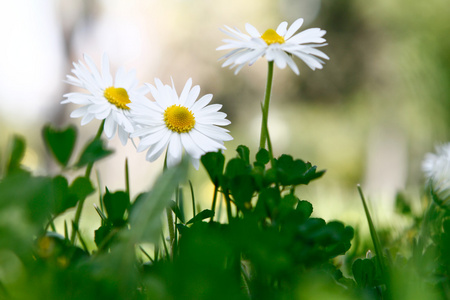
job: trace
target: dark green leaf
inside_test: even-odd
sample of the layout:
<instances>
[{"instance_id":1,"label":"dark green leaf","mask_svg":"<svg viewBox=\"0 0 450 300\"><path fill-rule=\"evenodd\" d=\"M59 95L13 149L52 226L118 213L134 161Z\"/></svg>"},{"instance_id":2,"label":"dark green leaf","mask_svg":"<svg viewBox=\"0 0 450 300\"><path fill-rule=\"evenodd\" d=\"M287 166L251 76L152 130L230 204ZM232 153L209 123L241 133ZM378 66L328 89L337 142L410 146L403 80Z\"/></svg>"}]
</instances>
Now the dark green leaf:
<instances>
[{"instance_id":1,"label":"dark green leaf","mask_svg":"<svg viewBox=\"0 0 450 300\"><path fill-rule=\"evenodd\" d=\"M44 127L42 132L45 144L58 162L63 166L67 166L67 164L73 152L77 136L76 126L71 125L61 130L53 128L50 124L44 125Z\"/></svg>"},{"instance_id":2,"label":"dark green leaf","mask_svg":"<svg viewBox=\"0 0 450 300\"><path fill-rule=\"evenodd\" d=\"M200 222L203 220L211 217L214 216L214 212L208 209L206 209L200 212L186 223L186 224L197 223L195 222Z\"/></svg>"},{"instance_id":3,"label":"dark green leaf","mask_svg":"<svg viewBox=\"0 0 450 300\"><path fill-rule=\"evenodd\" d=\"M108 225L103 225L96 230L95 231L95 235L94 240L98 248L99 247L100 247L105 240L106 237L110 234L112 227Z\"/></svg>"},{"instance_id":4,"label":"dark green leaf","mask_svg":"<svg viewBox=\"0 0 450 300\"><path fill-rule=\"evenodd\" d=\"M266 188L260 191L258 199L257 207L259 211L265 210L269 217L271 217L277 212L281 197L280 195L280 191L275 187L270 187L272 188Z\"/></svg>"},{"instance_id":5,"label":"dark green leaf","mask_svg":"<svg viewBox=\"0 0 450 300\"><path fill-rule=\"evenodd\" d=\"M225 174L228 178L233 178L242 175L246 175L250 173L251 169L250 165L249 165L243 160L239 158L233 158L228 162L226 167Z\"/></svg>"},{"instance_id":6,"label":"dark green leaf","mask_svg":"<svg viewBox=\"0 0 450 300\"><path fill-rule=\"evenodd\" d=\"M302 200L298 202L296 210L302 212L302 213L305 218L306 219L310 217L313 211L313 207L311 203L307 201L303 200Z\"/></svg>"},{"instance_id":7,"label":"dark green leaf","mask_svg":"<svg viewBox=\"0 0 450 300\"><path fill-rule=\"evenodd\" d=\"M352 266L352 269L355 280L359 286L364 287L373 287L375 282L376 274L376 269L375 265L371 259L356 259Z\"/></svg>"},{"instance_id":8,"label":"dark green leaf","mask_svg":"<svg viewBox=\"0 0 450 300\"><path fill-rule=\"evenodd\" d=\"M279 210L281 215L284 216L286 215L292 211L294 211L296 205L299 201L299 199L293 194L286 194L281 200L279 206Z\"/></svg>"},{"instance_id":9,"label":"dark green leaf","mask_svg":"<svg viewBox=\"0 0 450 300\"><path fill-rule=\"evenodd\" d=\"M125 211L129 208L130 204L130 200L128 194L123 191L118 191L114 193L110 193L108 189L106 189L106 193L104 194L103 201L108 218L112 223L116 225L120 225L123 223Z\"/></svg>"},{"instance_id":10,"label":"dark green leaf","mask_svg":"<svg viewBox=\"0 0 450 300\"><path fill-rule=\"evenodd\" d=\"M263 165L267 164L270 160L269 152L266 149L262 148L261 148L256 155L256 161L259 163Z\"/></svg>"},{"instance_id":11,"label":"dark green leaf","mask_svg":"<svg viewBox=\"0 0 450 300\"><path fill-rule=\"evenodd\" d=\"M53 212L55 215L59 215L69 208L73 207L77 204L78 200L77 196L69 191L69 187L68 182L66 178L62 176L57 176L52 179L53 195Z\"/></svg>"},{"instance_id":12,"label":"dark green leaf","mask_svg":"<svg viewBox=\"0 0 450 300\"><path fill-rule=\"evenodd\" d=\"M321 177L325 171L316 172L316 166L312 166L310 163L306 163L302 160L298 159L297 160L293 160L292 156L287 155L283 154L280 158L276 160L276 167L277 177L280 184L284 186L292 185L307 184L312 180Z\"/></svg>"},{"instance_id":13,"label":"dark green leaf","mask_svg":"<svg viewBox=\"0 0 450 300\"><path fill-rule=\"evenodd\" d=\"M176 227L179 233L182 235L185 233L189 230L189 227L185 226L187 225L181 224L176 224Z\"/></svg>"},{"instance_id":14,"label":"dark green leaf","mask_svg":"<svg viewBox=\"0 0 450 300\"><path fill-rule=\"evenodd\" d=\"M94 187L92 185L91 181L87 178L83 176L84 177L77 177L71 184L69 189L70 193L76 196L78 200L83 200L89 195L95 191Z\"/></svg>"},{"instance_id":15,"label":"dark green leaf","mask_svg":"<svg viewBox=\"0 0 450 300\"><path fill-rule=\"evenodd\" d=\"M211 180L214 184L218 184L219 180L222 175L224 166L225 158L223 154L219 151L220 152L209 152L204 155L201 157L201 161L203 165L207 171L209 175Z\"/></svg>"},{"instance_id":16,"label":"dark green leaf","mask_svg":"<svg viewBox=\"0 0 450 300\"><path fill-rule=\"evenodd\" d=\"M95 139L89 143L84 150L81 155L77 163L76 164L77 167L82 167L88 164L88 163L92 163L108 156L113 153L113 151L105 148L103 140L99 139Z\"/></svg>"},{"instance_id":17,"label":"dark green leaf","mask_svg":"<svg viewBox=\"0 0 450 300\"><path fill-rule=\"evenodd\" d=\"M229 181L228 186L235 201L237 205L241 204L242 205L246 203L251 201L252 198L255 191L255 184L252 175L241 175L233 178Z\"/></svg>"},{"instance_id":18,"label":"dark green leaf","mask_svg":"<svg viewBox=\"0 0 450 300\"><path fill-rule=\"evenodd\" d=\"M20 169L20 165L23 158L25 154L26 144L25 139L22 137L15 135L10 145L10 152L6 170L7 170L7 174L9 174L14 171Z\"/></svg>"},{"instance_id":19,"label":"dark green leaf","mask_svg":"<svg viewBox=\"0 0 450 300\"><path fill-rule=\"evenodd\" d=\"M244 145L239 145L236 150L239 156L246 164L250 164L250 160L249 158L250 152L248 147Z\"/></svg>"}]
</instances>

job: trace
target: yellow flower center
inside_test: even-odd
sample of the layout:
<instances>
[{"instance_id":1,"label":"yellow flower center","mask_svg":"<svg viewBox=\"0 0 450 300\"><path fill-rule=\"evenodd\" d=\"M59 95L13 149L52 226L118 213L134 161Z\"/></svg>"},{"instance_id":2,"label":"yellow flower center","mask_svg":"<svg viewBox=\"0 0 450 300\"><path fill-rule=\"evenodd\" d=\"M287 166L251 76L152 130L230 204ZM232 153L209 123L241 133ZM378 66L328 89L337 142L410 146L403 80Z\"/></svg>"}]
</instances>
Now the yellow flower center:
<instances>
[{"instance_id":1,"label":"yellow flower center","mask_svg":"<svg viewBox=\"0 0 450 300\"><path fill-rule=\"evenodd\" d=\"M268 45L270 45L276 43L283 44L285 41L283 37L279 35L276 31L272 29L267 29L261 37L267 44Z\"/></svg>"},{"instance_id":2,"label":"yellow flower center","mask_svg":"<svg viewBox=\"0 0 450 300\"><path fill-rule=\"evenodd\" d=\"M192 112L183 106L177 105L172 105L165 110L164 115L164 120L166 124L169 129L175 132L182 133L188 132L194 127L195 123L195 118Z\"/></svg>"},{"instance_id":3,"label":"yellow flower center","mask_svg":"<svg viewBox=\"0 0 450 300\"><path fill-rule=\"evenodd\" d=\"M129 110L129 108L127 104L131 103L129 96L127 92L124 88L116 88L113 86L106 88L104 92L104 96L110 103L114 105L118 108L120 109Z\"/></svg>"}]
</instances>

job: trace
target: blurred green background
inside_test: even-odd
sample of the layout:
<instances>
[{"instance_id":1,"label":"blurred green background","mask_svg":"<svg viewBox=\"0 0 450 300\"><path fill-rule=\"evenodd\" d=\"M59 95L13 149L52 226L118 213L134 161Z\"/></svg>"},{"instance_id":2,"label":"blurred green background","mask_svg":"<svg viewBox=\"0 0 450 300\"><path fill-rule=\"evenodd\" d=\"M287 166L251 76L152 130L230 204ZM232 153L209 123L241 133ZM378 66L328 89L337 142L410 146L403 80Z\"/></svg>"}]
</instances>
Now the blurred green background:
<instances>
[{"instance_id":1,"label":"blurred green background","mask_svg":"<svg viewBox=\"0 0 450 300\"><path fill-rule=\"evenodd\" d=\"M221 103L232 124L228 128L235 140L226 144L228 158L234 157L234 148L243 143L255 153L259 143L260 103L263 99L267 65L263 59L251 67L246 67L236 76L217 61L225 52L214 51L226 36L218 30L224 25L235 26L243 31L247 21L263 32L285 20L291 23L301 16L306 20L302 28L319 27L327 31L325 37L329 45L322 49L330 58L322 70L311 71L305 64L297 60L301 73L298 77L289 69L275 69L269 125L276 155L286 153L311 162L327 172L323 178L299 192L300 198L310 200L315 208L314 214L329 220L338 218L357 226L365 221L355 185L360 183L372 204L376 219L395 225L392 213L396 191L403 190L419 201L424 180L420 167L424 154L434 149L434 145L449 141L450 109L450 21L450 6L446 0L378 0L369 2L360 0L224 0L208 1L204 0L126 1L115 0L57 1L17 0L2 3L0 15L0 147L2 156L10 134L18 133L26 137L29 145L25 163L37 172L57 172L57 168L50 164L40 137L42 125L49 122L62 126L73 123L79 127L82 139L86 140L94 136L100 121L81 127L78 120L67 117L76 106L59 104L63 94L71 90L64 80L71 67L71 62L82 58L82 53L87 53L98 63L103 52L108 52L114 72L120 66L136 70L140 82L153 82L155 76L169 84L171 76L180 92L189 77L202 88L201 95L213 93L213 102ZM124 158L129 158L132 194L137 194L150 186L162 167L162 160L152 164L145 162L144 153L137 153L130 143L124 148L116 137L108 143L117 153L97 165L102 182L112 190L124 188ZM204 197L208 208L211 188L203 183L204 170L192 173L196 192ZM87 206L85 217L97 216L92 206Z\"/></svg>"}]
</instances>

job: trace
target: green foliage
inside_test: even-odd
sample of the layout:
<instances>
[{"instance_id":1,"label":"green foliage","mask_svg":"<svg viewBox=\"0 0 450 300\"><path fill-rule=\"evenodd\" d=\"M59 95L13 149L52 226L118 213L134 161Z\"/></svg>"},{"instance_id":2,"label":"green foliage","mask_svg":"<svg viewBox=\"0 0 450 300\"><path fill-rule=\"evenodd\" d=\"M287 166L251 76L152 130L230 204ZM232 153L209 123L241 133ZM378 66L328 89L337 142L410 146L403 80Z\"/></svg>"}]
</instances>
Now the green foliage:
<instances>
[{"instance_id":1,"label":"green foliage","mask_svg":"<svg viewBox=\"0 0 450 300\"><path fill-rule=\"evenodd\" d=\"M93 163L108 156L114 152L111 150L106 149L103 140L99 139L93 139L84 149L77 163L76 164L77 167L82 167L90 163Z\"/></svg>"},{"instance_id":2,"label":"green foliage","mask_svg":"<svg viewBox=\"0 0 450 300\"><path fill-rule=\"evenodd\" d=\"M9 174L15 171L21 170L20 169L20 165L23 158L25 154L26 145L25 141L22 137L18 136L14 136L10 144L9 159L8 157L6 168L6 173Z\"/></svg>"},{"instance_id":3,"label":"green foliage","mask_svg":"<svg viewBox=\"0 0 450 300\"><path fill-rule=\"evenodd\" d=\"M103 201L104 205L108 218L114 226L121 226L124 221L124 215L126 211L130 205L130 201L129 196L126 192L118 191L114 193L110 193L108 189L106 189L106 192L103 197Z\"/></svg>"},{"instance_id":4,"label":"green foliage","mask_svg":"<svg viewBox=\"0 0 450 300\"><path fill-rule=\"evenodd\" d=\"M68 163L73 152L77 136L76 126L70 125L64 129L59 130L54 128L49 124L48 124L43 127L42 133L44 140L45 144L52 154L58 163L65 167L66 167Z\"/></svg>"},{"instance_id":5,"label":"green foliage","mask_svg":"<svg viewBox=\"0 0 450 300\"><path fill-rule=\"evenodd\" d=\"M354 235L354 229L338 221L327 221L313 215L313 205L297 196L298 188L325 174L310 163L284 155L271 159L267 150L260 149L252 162L249 149L245 146L237 147L237 156L225 162L225 156L220 152L206 154L200 159L215 188L214 197L225 203L228 222L220 223L214 205L185 219L184 197L179 185L186 180L187 166L186 160L178 167L165 170L154 184L154 188L131 199L127 182L125 190L111 192L107 187L96 207L101 223L94 233L95 249L90 249L81 232L75 231L80 243L69 237L67 225L62 236L53 229L53 220L74 207L80 208L87 197L97 190L87 175L78 177L71 182L62 174L54 176L35 176L21 165L26 145L23 139L16 137L11 144L4 175L0 180L0 262L8 260L20 262L22 273L12 284L0 285L0 296L5 298L6 292L18 299L96 299L100 298L117 299L295 299L299 297L311 298L312 288L315 284L324 298L339 297L346 299L410 299L416 295L440 299L438 291L444 292L450 285L447 280L450 276L450 213L445 206L438 207L433 204L422 219L415 215L406 196L397 196L398 212L422 225L422 232L412 245L413 255L408 259L399 257L394 261L383 250L383 244L378 238L364 199L363 203L378 255L368 258L356 258L350 268L350 277L345 277L335 259L347 253ZM57 138L72 130L55 131L48 127L44 130L44 140L60 165L66 168L71 156L72 147L57 147ZM99 138L85 146L76 167L91 168L93 163L111 153ZM164 237L161 216L166 209L175 214L175 236L169 240ZM136 245L149 245L153 246L153 253L149 253L140 246L143 256L136 255ZM191 193L194 209L196 199L191 185ZM401 288L406 286L410 292L404 294ZM77 222L72 230L78 230Z\"/></svg>"},{"instance_id":6,"label":"green foliage","mask_svg":"<svg viewBox=\"0 0 450 300\"><path fill-rule=\"evenodd\" d=\"M206 209L200 212L187 222L186 224L190 224L200 222L205 219L210 218L213 216L214 216L214 212L208 209Z\"/></svg>"}]
</instances>

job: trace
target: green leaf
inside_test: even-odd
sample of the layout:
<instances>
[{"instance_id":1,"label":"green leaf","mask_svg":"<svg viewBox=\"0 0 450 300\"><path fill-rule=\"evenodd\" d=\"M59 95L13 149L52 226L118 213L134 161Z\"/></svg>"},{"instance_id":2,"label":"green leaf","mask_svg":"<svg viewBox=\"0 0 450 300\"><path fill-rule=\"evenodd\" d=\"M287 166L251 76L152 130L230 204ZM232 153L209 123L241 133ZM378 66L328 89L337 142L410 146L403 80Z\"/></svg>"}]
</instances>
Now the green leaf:
<instances>
[{"instance_id":1,"label":"green leaf","mask_svg":"<svg viewBox=\"0 0 450 300\"><path fill-rule=\"evenodd\" d=\"M223 154L219 151L220 152L209 152L204 155L201 157L201 161L203 165L207 171L212 182L216 185L219 183L220 178L222 175L224 166L225 158Z\"/></svg>"},{"instance_id":2,"label":"green leaf","mask_svg":"<svg viewBox=\"0 0 450 300\"><path fill-rule=\"evenodd\" d=\"M244 204L251 201L256 188L255 183L251 175L240 175L232 178L228 183L228 187L237 205L242 209Z\"/></svg>"},{"instance_id":3,"label":"green leaf","mask_svg":"<svg viewBox=\"0 0 450 300\"><path fill-rule=\"evenodd\" d=\"M62 176L57 176L52 179L53 197L53 212L55 215L59 215L69 208L73 207L77 204L78 200L76 195L70 193L69 188L68 182L66 178Z\"/></svg>"},{"instance_id":4,"label":"green leaf","mask_svg":"<svg viewBox=\"0 0 450 300\"><path fill-rule=\"evenodd\" d=\"M395 201L395 209L397 213L405 215L411 215L412 212L410 203L408 203L408 201L403 193L397 193Z\"/></svg>"},{"instance_id":5,"label":"green leaf","mask_svg":"<svg viewBox=\"0 0 450 300\"><path fill-rule=\"evenodd\" d=\"M197 223L195 222L200 222L203 220L211 217L214 216L214 212L208 209L206 209L200 212L186 223L186 224Z\"/></svg>"},{"instance_id":6,"label":"green leaf","mask_svg":"<svg viewBox=\"0 0 450 300\"><path fill-rule=\"evenodd\" d=\"M178 219L183 223L185 222L184 218L184 214L183 214L178 206L175 201L171 200L170 202L170 206L172 210L175 214Z\"/></svg>"},{"instance_id":7,"label":"green leaf","mask_svg":"<svg viewBox=\"0 0 450 300\"><path fill-rule=\"evenodd\" d=\"M77 136L76 126L71 125L61 130L53 128L49 123L43 127L42 133L45 144L56 159L58 163L65 167L68 163L73 152Z\"/></svg>"},{"instance_id":8,"label":"green leaf","mask_svg":"<svg viewBox=\"0 0 450 300\"><path fill-rule=\"evenodd\" d=\"M288 214L293 211L294 211L295 207L299 201L299 199L293 194L286 194L281 200L279 206L279 210L281 215L284 216Z\"/></svg>"},{"instance_id":9,"label":"green leaf","mask_svg":"<svg viewBox=\"0 0 450 300\"><path fill-rule=\"evenodd\" d=\"M25 154L26 146L26 142L24 138L20 136L16 135L15 135L10 145L10 151L9 158L7 162L7 166L6 168L7 174L13 173L12 172L20 169L21 162Z\"/></svg>"},{"instance_id":10,"label":"green leaf","mask_svg":"<svg viewBox=\"0 0 450 300\"><path fill-rule=\"evenodd\" d=\"M307 201L303 200L300 200L297 205L296 210L302 213L302 214L305 218L306 219L310 217L313 211L313 207L311 203Z\"/></svg>"},{"instance_id":11,"label":"green leaf","mask_svg":"<svg viewBox=\"0 0 450 300\"><path fill-rule=\"evenodd\" d=\"M178 231L180 234L181 235L182 235L189 231L189 227L186 226L186 225L178 223L177 225L176 223L176 227Z\"/></svg>"},{"instance_id":12,"label":"green leaf","mask_svg":"<svg viewBox=\"0 0 450 300\"><path fill-rule=\"evenodd\" d=\"M112 229L113 228L109 225L101 225L96 231L95 229L95 233L94 240L98 248L99 247L100 247L105 240L105 239L110 233Z\"/></svg>"},{"instance_id":13,"label":"green leaf","mask_svg":"<svg viewBox=\"0 0 450 300\"><path fill-rule=\"evenodd\" d=\"M50 215L52 208L51 197L48 196L52 194L52 178L48 177L34 176L24 172L14 172L14 173L0 180L0 211L4 210L4 207L10 207L15 206L23 212L32 222L40 223Z\"/></svg>"},{"instance_id":14,"label":"green leaf","mask_svg":"<svg viewBox=\"0 0 450 300\"><path fill-rule=\"evenodd\" d=\"M256 155L256 161L260 164L265 165L270 161L270 157L269 153L266 149L262 148L261 148Z\"/></svg>"},{"instance_id":15,"label":"green leaf","mask_svg":"<svg viewBox=\"0 0 450 300\"><path fill-rule=\"evenodd\" d=\"M78 200L83 200L88 196L95 191L94 187L89 179L83 176L80 176L75 179L70 186L69 190L71 194L75 195L76 196Z\"/></svg>"},{"instance_id":16,"label":"green leaf","mask_svg":"<svg viewBox=\"0 0 450 300\"><path fill-rule=\"evenodd\" d=\"M302 160L298 159L297 160L293 160L292 156L284 154L276 160L276 167L277 177L281 185L286 186L291 185L308 184L312 180L321 177L325 171L316 172L317 167L311 165L311 163L306 163Z\"/></svg>"},{"instance_id":17,"label":"green leaf","mask_svg":"<svg viewBox=\"0 0 450 300\"><path fill-rule=\"evenodd\" d=\"M130 247L136 243L141 242L159 242L161 235L161 215L166 207L168 206L172 196L178 185L182 181L184 181L187 175L188 165L188 161L183 160L181 164L176 167L166 169L162 175L158 178L154 184L154 188L148 193L141 194L138 201L133 206L132 210L130 211L129 222L131 226L131 230L123 234L129 235L128 236Z\"/></svg>"},{"instance_id":18,"label":"green leaf","mask_svg":"<svg viewBox=\"0 0 450 300\"><path fill-rule=\"evenodd\" d=\"M113 153L113 151L105 148L104 141L100 139L94 139L88 144L82 153L77 163L76 164L77 167L82 167L88 164L89 163L94 163L94 162L106 157Z\"/></svg>"},{"instance_id":19,"label":"green leaf","mask_svg":"<svg viewBox=\"0 0 450 300\"><path fill-rule=\"evenodd\" d=\"M246 164L250 164L250 160L249 158L250 152L248 147L244 145L239 145L236 150L240 158L246 162Z\"/></svg>"},{"instance_id":20,"label":"green leaf","mask_svg":"<svg viewBox=\"0 0 450 300\"><path fill-rule=\"evenodd\" d=\"M376 270L375 264L373 263L372 259L356 259L352 266L352 270L355 280L359 286L364 287L371 287L375 286Z\"/></svg>"},{"instance_id":21,"label":"green leaf","mask_svg":"<svg viewBox=\"0 0 450 300\"><path fill-rule=\"evenodd\" d=\"M281 198L280 193L280 191L275 187L270 187L264 189L260 191L258 198L257 206L257 210L261 213L264 213L271 217L275 214Z\"/></svg>"},{"instance_id":22,"label":"green leaf","mask_svg":"<svg viewBox=\"0 0 450 300\"><path fill-rule=\"evenodd\" d=\"M225 175L229 178L233 178L242 175L246 175L250 173L251 172L251 168L249 164L248 164L243 160L239 158L232 158L227 164L225 171Z\"/></svg>"},{"instance_id":23,"label":"green leaf","mask_svg":"<svg viewBox=\"0 0 450 300\"><path fill-rule=\"evenodd\" d=\"M118 191L114 193L110 193L108 189L106 189L106 193L104 194L103 201L108 218L114 225L122 225L124 218L125 211L129 208L130 204L130 200L128 194L123 191Z\"/></svg>"}]
</instances>

